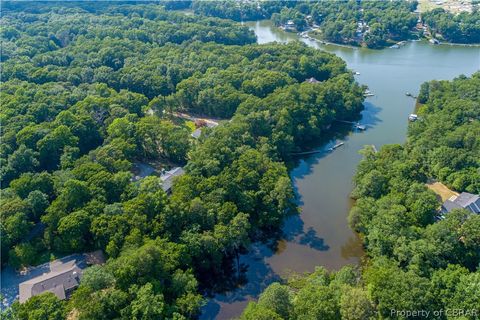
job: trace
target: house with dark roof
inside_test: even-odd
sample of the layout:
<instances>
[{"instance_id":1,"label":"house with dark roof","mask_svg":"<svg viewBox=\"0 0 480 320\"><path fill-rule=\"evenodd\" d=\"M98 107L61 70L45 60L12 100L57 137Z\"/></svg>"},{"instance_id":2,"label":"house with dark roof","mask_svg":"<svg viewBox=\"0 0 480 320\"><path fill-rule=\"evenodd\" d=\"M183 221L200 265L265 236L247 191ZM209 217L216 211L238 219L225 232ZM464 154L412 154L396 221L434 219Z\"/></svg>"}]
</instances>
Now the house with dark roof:
<instances>
[{"instance_id":1,"label":"house with dark roof","mask_svg":"<svg viewBox=\"0 0 480 320\"><path fill-rule=\"evenodd\" d=\"M444 202L441 209L444 214L449 212L455 209L466 209L474 213L480 214L480 195L477 195L465 192L462 192L461 194L453 196Z\"/></svg>"},{"instance_id":2,"label":"house with dark roof","mask_svg":"<svg viewBox=\"0 0 480 320\"><path fill-rule=\"evenodd\" d=\"M82 269L78 267L75 260L64 263L61 263L51 266L51 271L42 275L20 283L19 288L19 299L20 303L23 303L32 297L49 291L62 300L66 299L74 289L76 289L79 285L82 274Z\"/></svg>"},{"instance_id":3,"label":"house with dark roof","mask_svg":"<svg viewBox=\"0 0 480 320\"><path fill-rule=\"evenodd\" d=\"M10 266L3 268L1 274L1 281L0 292L3 299L1 302L0 308L10 306L16 299L23 303L33 296L46 292L51 292L56 295L59 299L67 299L72 291L78 287L82 274L82 270L93 265L97 265L105 263L105 257L102 251L98 250L93 252L72 254L40 265L27 267L21 270L16 270Z\"/></svg>"},{"instance_id":4,"label":"house with dark roof","mask_svg":"<svg viewBox=\"0 0 480 320\"><path fill-rule=\"evenodd\" d=\"M184 174L185 172L183 168L181 167L177 167L169 171L162 173L160 177L162 181L162 188L167 194L171 192L172 185L175 178Z\"/></svg>"}]
</instances>

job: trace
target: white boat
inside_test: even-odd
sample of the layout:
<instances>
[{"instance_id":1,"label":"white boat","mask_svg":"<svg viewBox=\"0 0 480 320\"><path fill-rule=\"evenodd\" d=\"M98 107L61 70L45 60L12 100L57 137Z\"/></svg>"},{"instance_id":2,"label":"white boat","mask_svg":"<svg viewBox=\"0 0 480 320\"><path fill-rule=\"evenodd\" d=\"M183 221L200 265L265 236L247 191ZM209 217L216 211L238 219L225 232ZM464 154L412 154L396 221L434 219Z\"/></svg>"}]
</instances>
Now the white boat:
<instances>
[{"instance_id":1,"label":"white boat","mask_svg":"<svg viewBox=\"0 0 480 320\"><path fill-rule=\"evenodd\" d=\"M369 90L365 90L364 95L366 97L374 96L374 94Z\"/></svg>"},{"instance_id":2,"label":"white boat","mask_svg":"<svg viewBox=\"0 0 480 320\"><path fill-rule=\"evenodd\" d=\"M417 119L418 121L418 115L416 114L411 114L408 116L408 120L412 122L416 121Z\"/></svg>"},{"instance_id":3,"label":"white boat","mask_svg":"<svg viewBox=\"0 0 480 320\"><path fill-rule=\"evenodd\" d=\"M361 131L365 131L366 130L366 126L364 125L362 125L358 123L355 125L355 128Z\"/></svg>"},{"instance_id":4,"label":"white boat","mask_svg":"<svg viewBox=\"0 0 480 320\"><path fill-rule=\"evenodd\" d=\"M332 147L328 149L330 150L331 151L332 151L341 146L344 145L344 142L341 142L336 144Z\"/></svg>"}]
</instances>

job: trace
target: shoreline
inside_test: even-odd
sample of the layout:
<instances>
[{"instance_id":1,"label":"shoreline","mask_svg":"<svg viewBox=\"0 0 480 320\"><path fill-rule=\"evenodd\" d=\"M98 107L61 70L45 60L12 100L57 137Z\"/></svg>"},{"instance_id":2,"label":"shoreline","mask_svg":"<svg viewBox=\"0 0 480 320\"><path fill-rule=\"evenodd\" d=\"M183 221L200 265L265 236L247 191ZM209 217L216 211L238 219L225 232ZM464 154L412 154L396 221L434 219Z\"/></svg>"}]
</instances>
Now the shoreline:
<instances>
[{"instance_id":1,"label":"shoreline","mask_svg":"<svg viewBox=\"0 0 480 320\"><path fill-rule=\"evenodd\" d=\"M480 43L469 44L465 43L460 43L444 42L441 42L437 45L459 46L462 47L479 47L480 49Z\"/></svg>"},{"instance_id":2,"label":"shoreline","mask_svg":"<svg viewBox=\"0 0 480 320\"><path fill-rule=\"evenodd\" d=\"M309 34L313 29L307 29L307 30L295 33L301 38L319 42L320 44L327 45L333 45L341 47L350 48L354 49L363 48L373 50L377 50L390 49L391 47L390 45L378 48L371 48L360 45L356 46L347 44L331 42L320 39L313 36ZM480 47L480 43L463 43L445 42L439 41L439 43L433 45L446 45L450 46L471 47ZM410 42L427 41L430 39L423 37L415 39L408 39L395 42L394 45L400 43L404 42L405 43ZM302 36L306 34L306 37ZM389 41L394 41L393 39ZM280 27L275 27L278 28Z\"/></svg>"},{"instance_id":3,"label":"shoreline","mask_svg":"<svg viewBox=\"0 0 480 320\"><path fill-rule=\"evenodd\" d=\"M329 45L346 48L355 49L363 49L376 50L393 49L389 47L391 46L387 46L380 48L371 48L367 47L350 45L332 42L328 42L320 39L315 38L311 36L308 36L308 38L304 38L302 39L307 39L309 40L318 42L323 45ZM466 47L476 47L480 48L480 43L471 44L459 43L443 42L441 42L437 44L431 44L434 46L445 46ZM420 39L415 39L401 40L406 43L411 42L428 42L428 39L424 38Z\"/></svg>"}]
</instances>

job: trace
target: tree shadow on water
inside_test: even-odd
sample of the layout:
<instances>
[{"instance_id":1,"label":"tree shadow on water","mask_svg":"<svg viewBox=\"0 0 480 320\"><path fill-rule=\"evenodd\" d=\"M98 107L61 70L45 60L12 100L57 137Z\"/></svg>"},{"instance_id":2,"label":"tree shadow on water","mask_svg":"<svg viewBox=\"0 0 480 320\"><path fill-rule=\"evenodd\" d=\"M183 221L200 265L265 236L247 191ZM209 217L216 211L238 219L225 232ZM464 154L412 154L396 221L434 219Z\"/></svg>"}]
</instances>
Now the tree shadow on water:
<instances>
[{"instance_id":1,"label":"tree shadow on water","mask_svg":"<svg viewBox=\"0 0 480 320\"><path fill-rule=\"evenodd\" d=\"M209 319L217 319L221 311L230 314L239 314L250 300L258 298L261 292L272 283L282 281L281 277L273 271L271 267L265 260L275 254L268 244L255 243L249 249L248 253L240 257L241 271L237 287L227 292L217 294L212 298L208 300L206 304L202 309L202 314L200 318L204 320ZM232 274L232 278L237 276Z\"/></svg>"},{"instance_id":2,"label":"tree shadow on water","mask_svg":"<svg viewBox=\"0 0 480 320\"><path fill-rule=\"evenodd\" d=\"M288 218L285 222L283 229L283 240L289 242L307 246L315 250L320 251L327 251L330 247L325 243L325 239L318 236L317 231L312 227L305 229L304 223L300 215L296 215Z\"/></svg>"},{"instance_id":3,"label":"tree shadow on water","mask_svg":"<svg viewBox=\"0 0 480 320\"><path fill-rule=\"evenodd\" d=\"M318 237L316 232L311 226L304 234L300 235L300 237L298 243L304 245L306 245L313 249L320 251L325 251L329 250L329 246L325 244L325 242L323 238Z\"/></svg>"},{"instance_id":4,"label":"tree shadow on water","mask_svg":"<svg viewBox=\"0 0 480 320\"><path fill-rule=\"evenodd\" d=\"M381 110L382 109L373 103L373 102L369 101L365 101L364 103L364 107L365 107L361 114L361 118L360 122L367 127L367 130L375 126L382 121L378 116L378 115Z\"/></svg>"}]
</instances>

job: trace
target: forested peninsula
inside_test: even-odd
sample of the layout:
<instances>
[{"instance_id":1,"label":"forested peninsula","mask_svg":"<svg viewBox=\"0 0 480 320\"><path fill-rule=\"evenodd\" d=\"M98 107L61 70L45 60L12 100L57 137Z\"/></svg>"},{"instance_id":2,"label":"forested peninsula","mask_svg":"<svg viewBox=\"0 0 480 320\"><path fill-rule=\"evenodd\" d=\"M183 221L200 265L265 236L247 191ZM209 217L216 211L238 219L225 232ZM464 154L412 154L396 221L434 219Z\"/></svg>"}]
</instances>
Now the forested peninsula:
<instances>
[{"instance_id":1,"label":"forested peninsula","mask_svg":"<svg viewBox=\"0 0 480 320\"><path fill-rule=\"evenodd\" d=\"M314 273L302 276L293 276L284 283L274 283L263 292L258 301L250 303L240 319L373 319L404 319L409 317L404 311L419 311L417 317L432 319L477 319L480 302L479 288L480 284L480 215L465 209L456 209L444 215L439 211L441 203L437 195L426 186L432 178L457 191L480 192L480 73L476 72L471 78L461 76L451 81L433 81L423 84L418 99L420 120L410 124L407 142L403 145L385 145L378 152L369 147L362 151L364 158L359 165L354 180L355 187L351 196L357 200L350 213L349 221L353 229L360 233L367 255L367 261L359 268L347 266L336 272L330 272L319 266Z\"/></svg>"},{"instance_id":2,"label":"forested peninsula","mask_svg":"<svg viewBox=\"0 0 480 320\"><path fill-rule=\"evenodd\" d=\"M234 261L251 243L276 231L286 216L297 212L286 162L309 142L320 137L335 119L352 119L362 110L364 88L358 85L342 60L334 55L313 49L299 43L257 45L255 35L245 27L230 21L171 12L158 5L83 4L75 6L56 3L27 7L10 3L4 10L2 18L1 151L1 200L2 264L22 268L69 254L101 249L108 259L105 265L86 268L79 287L68 300L58 300L51 292L38 295L21 304L16 302L2 313L3 319L64 319L68 316L80 319L184 319L197 317L205 293L218 291L236 284L238 271ZM162 188L162 180L156 175L135 179L132 171L135 164L149 161L165 169L183 165L186 173L175 180L169 195ZM191 124L176 116L178 111L224 119L216 129L206 128L198 140L193 138ZM316 83L305 82L315 77Z\"/></svg>"}]
</instances>

